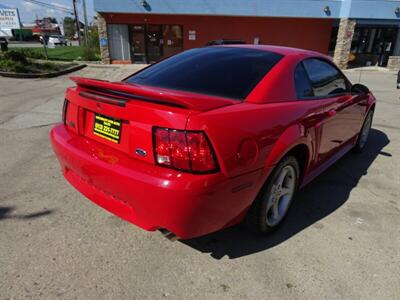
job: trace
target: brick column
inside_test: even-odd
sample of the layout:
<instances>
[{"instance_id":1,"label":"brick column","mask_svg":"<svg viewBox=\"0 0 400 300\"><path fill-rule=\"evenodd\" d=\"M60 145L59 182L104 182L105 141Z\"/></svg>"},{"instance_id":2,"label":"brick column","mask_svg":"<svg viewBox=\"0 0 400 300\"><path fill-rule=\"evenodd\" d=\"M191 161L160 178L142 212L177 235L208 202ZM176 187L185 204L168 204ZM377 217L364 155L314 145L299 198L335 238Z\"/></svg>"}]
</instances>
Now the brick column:
<instances>
[{"instance_id":1,"label":"brick column","mask_svg":"<svg viewBox=\"0 0 400 300\"><path fill-rule=\"evenodd\" d=\"M99 36L100 44L100 49L101 59L102 63L106 64L110 64L110 58L109 45L107 29L107 24L105 20L101 14L97 13L97 23ZM105 46L103 42L103 41L106 41Z\"/></svg>"},{"instance_id":2,"label":"brick column","mask_svg":"<svg viewBox=\"0 0 400 300\"><path fill-rule=\"evenodd\" d=\"M335 50L333 59L336 64L342 69L346 69L347 67L351 46L353 36L356 23L356 21L351 19L341 19L340 21Z\"/></svg>"}]
</instances>

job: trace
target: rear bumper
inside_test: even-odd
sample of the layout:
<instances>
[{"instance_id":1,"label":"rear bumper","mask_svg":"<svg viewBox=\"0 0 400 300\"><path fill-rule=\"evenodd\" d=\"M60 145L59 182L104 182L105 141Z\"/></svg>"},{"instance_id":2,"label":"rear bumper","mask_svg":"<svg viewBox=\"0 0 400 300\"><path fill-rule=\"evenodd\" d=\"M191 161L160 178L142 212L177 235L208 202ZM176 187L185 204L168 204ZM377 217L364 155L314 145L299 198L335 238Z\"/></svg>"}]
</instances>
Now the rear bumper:
<instances>
[{"instance_id":1,"label":"rear bumper","mask_svg":"<svg viewBox=\"0 0 400 300\"><path fill-rule=\"evenodd\" d=\"M125 220L147 230L167 229L183 239L199 236L216 231L239 222L246 212L256 195L266 175L266 170L260 170L241 176L233 178L228 178L221 173L202 175L194 175L160 167L134 159L109 147L71 132L63 125L58 125L51 130L50 136L53 148L60 162L64 176L75 188L92 201L107 210Z\"/></svg>"}]
</instances>

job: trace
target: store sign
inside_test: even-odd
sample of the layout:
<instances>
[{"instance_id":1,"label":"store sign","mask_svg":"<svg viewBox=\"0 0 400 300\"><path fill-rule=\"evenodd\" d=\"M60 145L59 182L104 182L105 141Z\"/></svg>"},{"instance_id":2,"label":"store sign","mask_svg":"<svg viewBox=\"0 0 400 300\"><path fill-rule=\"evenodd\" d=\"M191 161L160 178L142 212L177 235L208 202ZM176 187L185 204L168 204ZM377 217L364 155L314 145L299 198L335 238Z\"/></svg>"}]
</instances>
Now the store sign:
<instances>
[{"instance_id":1,"label":"store sign","mask_svg":"<svg viewBox=\"0 0 400 300\"><path fill-rule=\"evenodd\" d=\"M0 29L20 29L20 23L18 11L17 9L0 8Z\"/></svg>"},{"instance_id":2,"label":"store sign","mask_svg":"<svg viewBox=\"0 0 400 300\"><path fill-rule=\"evenodd\" d=\"M196 40L196 31L192 30L189 30L189 37L188 35L189 40L193 40L192 41Z\"/></svg>"}]
</instances>

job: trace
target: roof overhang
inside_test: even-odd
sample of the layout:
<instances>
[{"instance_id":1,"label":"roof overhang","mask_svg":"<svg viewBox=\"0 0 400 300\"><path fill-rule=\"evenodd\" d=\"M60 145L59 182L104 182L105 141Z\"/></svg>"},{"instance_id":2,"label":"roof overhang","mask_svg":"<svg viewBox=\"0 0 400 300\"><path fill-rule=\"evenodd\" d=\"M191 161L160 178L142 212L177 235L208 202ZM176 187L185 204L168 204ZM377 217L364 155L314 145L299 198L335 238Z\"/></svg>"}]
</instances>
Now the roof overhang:
<instances>
[{"instance_id":1,"label":"roof overhang","mask_svg":"<svg viewBox=\"0 0 400 300\"><path fill-rule=\"evenodd\" d=\"M97 12L104 13L158 14L177 15L204 15L227 16L279 17L314 18L357 18L380 19L389 19L400 20L400 1L364 0L259 0L117 0L113 1L105 0L94 0L94 7Z\"/></svg>"}]
</instances>

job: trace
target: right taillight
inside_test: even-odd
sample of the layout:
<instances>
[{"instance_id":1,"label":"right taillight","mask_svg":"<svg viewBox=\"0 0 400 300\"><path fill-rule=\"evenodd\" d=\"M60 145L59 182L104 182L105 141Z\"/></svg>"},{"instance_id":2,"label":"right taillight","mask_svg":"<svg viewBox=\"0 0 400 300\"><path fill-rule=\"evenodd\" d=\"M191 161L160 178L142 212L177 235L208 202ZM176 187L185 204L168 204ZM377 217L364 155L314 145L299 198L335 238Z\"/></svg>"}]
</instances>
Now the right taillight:
<instances>
[{"instance_id":1,"label":"right taillight","mask_svg":"<svg viewBox=\"0 0 400 300\"><path fill-rule=\"evenodd\" d=\"M65 98L62 110L62 121L65 126L66 123L66 118L68 107L69 101L66 99Z\"/></svg>"},{"instance_id":2,"label":"right taillight","mask_svg":"<svg viewBox=\"0 0 400 300\"><path fill-rule=\"evenodd\" d=\"M187 131L164 128L159 128L155 127L153 130L154 150L156 163L159 165L190 172L197 173L208 173L217 171L218 168L214 153L210 143L203 131Z\"/></svg>"}]
</instances>

